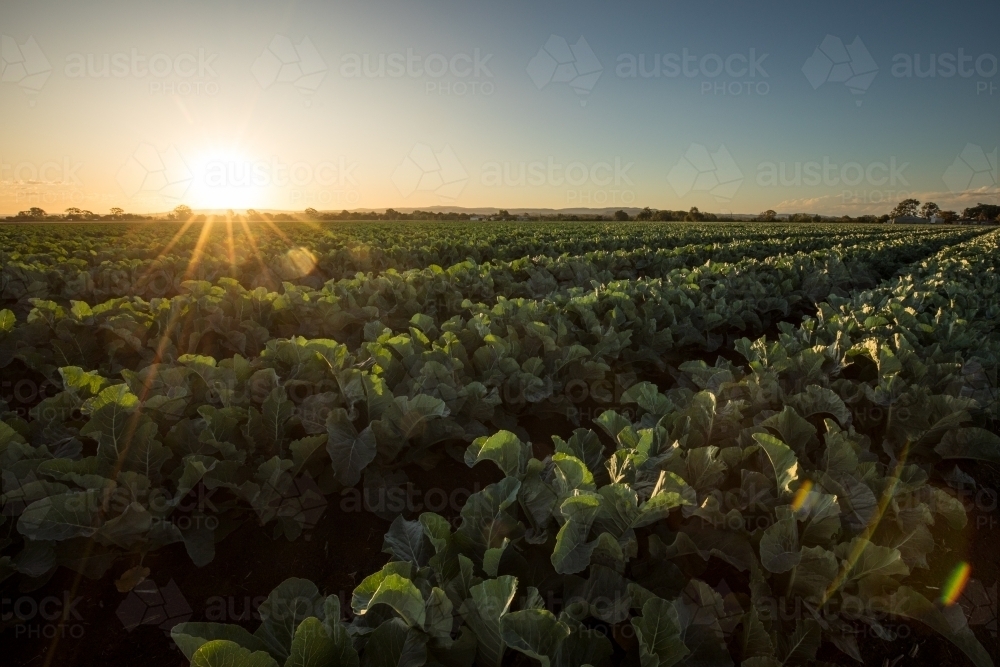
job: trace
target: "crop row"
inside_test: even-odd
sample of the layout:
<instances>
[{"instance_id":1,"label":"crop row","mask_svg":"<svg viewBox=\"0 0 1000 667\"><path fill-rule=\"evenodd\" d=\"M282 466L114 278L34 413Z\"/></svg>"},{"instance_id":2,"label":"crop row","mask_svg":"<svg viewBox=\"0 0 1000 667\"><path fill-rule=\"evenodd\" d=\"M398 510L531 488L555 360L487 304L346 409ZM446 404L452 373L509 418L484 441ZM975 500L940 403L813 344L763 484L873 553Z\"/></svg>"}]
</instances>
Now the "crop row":
<instances>
[{"instance_id":1,"label":"crop row","mask_svg":"<svg viewBox=\"0 0 1000 667\"><path fill-rule=\"evenodd\" d=\"M204 237L189 243L144 240L149 250L97 237L112 246L98 245L93 233L66 239L31 242L31 228L9 243L20 250L6 254L0 274L0 301L26 313L31 298L51 299L63 303L76 299L93 305L115 297L138 296L147 299L173 296L181 292L181 284L190 278L215 282L222 277L232 278L248 289L260 286L279 291L283 281L318 288L326 282L352 277L359 272L380 274L392 269L402 271L434 265L447 267L465 261L497 264L562 259L562 272L612 273L616 278L654 276L673 268L697 266L707 261L728 262L746 258L762 259L780 253L806 252L837 246L846 247L883 240L890 241L931 239L956 243L983 232L973 229L894 230L848 227L799 230L763 230L753 225L719 225L714 229L662 225L640 229L626 244L616 237L588 237L586 230L579 232L581 239L564 232L547 242L524 234L502 241L490 234L484 241L497 243L497 247L472 245L437 229L436 236L422 244L419 226L408 246L379 247L362 242L367 236L359 232L315 232L310 236L291 227L279 237L273 230L256 237L240 234L231 239L219 230L203 229ZM482 233L472 227L472 242ZM0 236L13 234L10 230L0 230Z\"/></svg>"}]
</instances>

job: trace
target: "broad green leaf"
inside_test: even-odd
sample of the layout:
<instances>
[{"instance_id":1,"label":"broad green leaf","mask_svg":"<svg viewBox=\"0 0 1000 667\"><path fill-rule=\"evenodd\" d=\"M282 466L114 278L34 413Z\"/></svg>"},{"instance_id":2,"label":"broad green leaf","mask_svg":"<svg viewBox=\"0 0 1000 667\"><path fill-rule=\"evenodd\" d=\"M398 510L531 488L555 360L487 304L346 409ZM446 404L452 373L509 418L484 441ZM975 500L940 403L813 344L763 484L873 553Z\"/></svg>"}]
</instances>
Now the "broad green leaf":
<instances>
[{"instance_id":1,"label":"broad green leaf","mask_svg":"<svg viewBox=\"0 0 1000 667\"><path fill-rule=\"evenodd\" d=\"M778 493L783 494L790 493L790 485L798 479L799 469L799 463L794 453L786 444L770 435L762 433L756 433L752 436L763 448L774 471Z\"/></svg>"},{"instance_id":2,"label":"broad green leaf","mask_svg":"<svg viewBox=\"0 0 1000 667\"><path fill-rule=\"evenodd\" d=\"M571 632L569 626L561 622L548 610L530 609L506 614L501 620L501 631L503 639L508 646L540 662L543 667L548 667L552 664L560 644Z\"/></svg>"},{"instance_id":3,"label":"broad green leaf","mask_svg":"<svg viewBox=\"0 0 1000 667\"><path fill-rule=\"evenodd\" d=\"M777 641L777 652L781 660L781 665L788 665L807 664L814 660L822 640L820 624L811 619L795 619L795 628L791 633L779 632L776 637Z\"/></svg>"},{"instance_id":4,"label":"broad green leaf","mask_svg":"<svg viewBox=\"0 0 1000 667\"><path fill-rule=\"evenodd\" d=\"M792 570L790 577L789 587L794 594L804 599L822 599L831 584L836 578L838 571L838 563L834 554L821 547L802 547L798 562Z\"/></svg>"},{"instance_id":5,"label":"broad green leaf","mask_svg":"<svg viewBox=\"0 0 1000 667\"><path fill-rule=\"evenodd\" d=\"M486 549L483 559L483 570L487 576L492 578L497 576L500 563L503 553L510 543L510 539L505 537L502 542L498 547L493 547Z\"/></svg>"},{"instance_id":6,"label":"broad green leaf","mask_svg":"<svg viewBox=\"0 0 1000 667\"><path fill-rule=\"evenodd\" d=\"M594 491L596 487L593 476L584 463L576 457L556 452L551 458L555 468L555 481L554 488L559 496L564 497L576 491Z\"/></svg>"},{"instance_id":7,"label":"broad green leaf","mask_svg":"<svg viewBox=\"0 0 1000 667\"><path fill-rule=\"evenodd\" d=\"M443 641L450 642L450 634L452 630L454 618L453 609L453 604L444 590L433 586L425 604L425 625L424 630L431 636Z\"/></svg>"},{"instance_id":8,"label":"broad green leaf","mask_svg":"<svg viewBox=\"0 0 1000 667\"><path fill-rule=\"evenodd\" d=\"M653 597L643 604L641 616L632 619L631 624L635 630L640 650L640 662L642 667L671 667L681 661L689 652L681 637L680 619L674 606L665 600Z\"/></svg>"},{"instance_id":9,"label":"broad green leaf","mask_svg":"<svg viewBox=\"0 0 1000 667\"><path fill-rule=\"evenodd\" d=\"M95 396L101 392L103 388L107 386L108 380L104 378L96 371L84 371L82 368L74 366L68 366L58 369L63 382L63 386L65 390L75 390L80 398L89 398Z\"/></svg>"},{"instance_id":10,"label":"broad green leaf","mask_svg":"<svg viewBox=\"0 0 1000 667\"><path fill-rule=\"evenodd\" d=\"M573 434L567 442L558 436L551 436L555 447L555 452L573 456L584 462L593 475L597 475L604 470L604 446L596 433L589 429L578 428L574 430Z\"/></svg>"},{"instance_id":11,"label":"broad green leaf","mask_svg":"<svg viewBox=\"0 0 1000 667\"><path fill-rule=\"evenodd\" d=\"M424 532L424 527L421 521L407 521L400 515L394 520L384 538L382 552L392 554L395 560L408 561L419 567L425 565L432 554L432 547Z\"/></svg>"},{"instance_id":12,"label":"broad green leaf","mask_svg":"<svg viewBox=\"0 0 1000 667\"><path fill-rule=\"evenodd\" d=\"M401 619L393 618L381 623L370 636L365 646L363 661L364 667L420 667L426 662L427 646L427 636L414 628L408 628Z\"/></svg>"},{"instance_id":13,"label":"broad green leaf","mask_svg":"<svg viewBox=\"0 0 1000 667\"><path fill-rule=\"evenodd\" d=\"M747 658L774 656L774 647L765 627L760 618L757 608L751 604L750 610L743 615L741 638L741 653L744 659L744 666Z\"/></svg>"},{"instance_id":14,"label":"broad green leaf","mask_svg":"<svg viewBox=\"0 0 1000 667\"><path fill-rule=\"evenodd\" d=\"M188 660L192 660L194 655L201 646L210 641L217 640L224 640L235 643L253 652L262 651L267 652L266 644L239 625L204 622L186 622L174 626L170 632L171 637Z\"/></svg>"},{"instance_id":15,"label":"broad green leaf","mask_svg":"<svg viewBox=\"0 0 1000 667\"><path fill-rule=\"evenodd\" d=\"M413 567L409 562L399 561L392 561L385 564L382 569L366 577L354 590L352 596L352 609L355 614L364 614L370 606L373 598L384 580L391 575L396 575L406 578L412 577Z\"/></svg>"},{"instance_id":16,"label":"broad green leaf","mask_svg":"<svg viewBox=\"0 0 1000 667\"><path fill-rule=\"evenodd\" d=\"M816 430L814 426L802 417L791 407L786 405L783 411L766 419L760 425L778 432L783 442L788 444L792 449L802 455L806 455L806 446L815 438Z\"/></svg>"},{"instance_id":17,"label":"broad green leaf","mask_svg":"<svg viewBox=\"0 0 1000 667\"><path fill-rule=\"evenodd\" d=\"M81 435L90 437L98 442L98 457L108 468L115 468L126 452L138 425L132 418L140 402L124 383L105 388L96 396L83 403L82 411L90 416L88 423L79 431Z\"/></svg>"},{"instance_id":18,"label":"broad green leaf","mask_svg":"<svg viewBox=\"0 0 1000 667\"><path fill-rule=\"evenodd\" d=\"M856 537L849 543L842 543L836 546L835 552L841 563L842 570L846 571L846 581L855 581L871 575L885 576L908 575L910 570L904 563L898 550L879 546L862 537Z\"/></svg>"},{"instance_id":19,"label":"broad green leaf","mask_svg":"<svg viewBox=\"0 0 1000 667\"><path fill-rule=\"evenodd\" d=\"M424 512L418 518L420 524L425 536L430 542L434 549L435 553L439 553L446 547L451 536L451 525L449 521L443 517L433 512Z\"/></svg>"},{"instance_id":20,"label":"broad green leaf","mask_svg":"<svg viewBox=\"0 0 1000 667\"><path fill-rule=\"evenodd\" d=\"M643 527L664 519L668 516L671 510L682 505L690 504L679 493L675 492L661 491L653 496L639 507L639 515L633 523L633 528Z\"/></svg>"},{"instance_id":21,"label":"broad green leaf","mask_svg":"<svg viewBox=\"0 0 1000 667\"><path fill-rule=\"evenodd\" d=\"M96 489L83 492L70 492L44 498L33 503L24 509L17 522L18 532L24 536L37 541L60 541L78 537L90 537L97 531L100 511L102 505L101 494Z\"/></svg>"},{"instance_id":22,"label":"broad green leaf","mask_svg":"<svg viewBox=\"0 0 1000 667\"><path fill-rule=\"evenodd\" d=\"M231 641L216 639L203 644L193 655L191 661L191 667L278 667L278 664L272 656L263 651L251 651Z\"/></svg>"},{"instance_id":23,"label":"broad green leaf","mask_svg":"<svg viewBox=\"0 0 1000 667\"><path fill-rule=\"evenodd\" d=\"M358 613L364 613L377 604L385 604L393 608L409 626L423 627L426 617L423 598L413 582L397 574L389 574L381 582L365 608Z\"/></svg>"},{"instance_id":24,"label":"broad green leaf","mask_svg":"<svg viewBox=\"0 0 1000 667\"><path fill-rule=\"evenodd\" d=\"M969 427L949 431L945 434L941 441L935 448L935 452L944 459L969 459L1000 463L1000 436L978 427Z\"/></svg>"},{"instance_id":25,"label":"broad green leaf","mask_svg":"<svg viewBox=\"0 0 1000 667\"><path fill-rule=\"evenodd\" d=\"M373 421L381 418L385 411L393 401L394 397L392 392L383 378L377 375L365 374L362 378L367 399L368 413L369 420Z\"/></svg>"},{"instance_id":26,"label":"broad green leaf","mask_svg":"<svg viewBox=\"0 0 1000 667\"><path fill-rule=\"evenodd\" d=\"M674 409L674 405L667 397L660 393L656 385L645 381L632 386L622 394L621 403L637 403L643 410L659 417L665 415Z\"/></svg>"},{"instance_id":27,"label":"broad green leaf","mask_svg":"<svg viewBox=\"0 0 1000 667\"><path fill-rule=\"evenodd\" d=\"M495 579L486 580L470 589L471 597L464 602L459 611L477 638L476 663L479 667L500 667L506 647L501 631L501 620L507 613L516 591L517 579L511 576L506 575Z\"/></svg>"},{"instance_id":28,"label":"broad green leaf","mask_svg":"<svg viewBox=\"0 0 1000 667\"><path fill-rule=\"evenodd\" d=\"M902 586L889 599L888 612L894 615L909 618L921 622L948 639L964 652L977 667L993 667L994 663L989 653L976 638L967 623L958 624L947 619L938 607L929 601L922 595L908 586Z\"/></svg>"},{"instance_id":29,"label":"broad green leaf","mask_svg":"<svg viewBox=\"0 0 1000 667\"><path fill-rule=\"evenodd\" d=\"M786 403L792 407L801 415L807 418L817 414L832 414L842 426L846 426L851 420L851 413L839 395L831 389L821 387L817 385L809 385L805 391L786 398Z\"/></svg>"},{"instance_id":30,"label":"broad green leaf","mask_svg":"<svg viewBox=\"0 0 1000 667\"><path fill-rule=\"evenodd\" d=\"M325 599L323 608L324 612L323 625L326 632L334 644L334 650L332 658L328 663L333 667L359 667L359 656L353 645L352 639L344 625L340 620L341 614L340 599L335 595L330 595Z\"/></svg>"},{"instance_id":31,"label":"broad green leaf","mask_svg":"<svg viewBox=\"0 0 1000 667\"><path fill-rule=\"evenodd\" d=\"M777 521L765 530L760 541L760 560L765 569L774 573L781 573L789 571L799 563L802 557L799 546L797 524L795 516L788 516Z\"/></svg>"},{"instance_id":32,"label":"broad green leaf","mask_svg":"<svg viewBox=\"0 0 1000 667\"><path fill-rule=\"evenodd\" d=\"M330 413L326 422L328 434L327 449L337 480L345 486L354 486L361 479L361 473L374 459L377 453L375 436L369 425L359 434L343 408L338 408Z\"/></svg>"},{"instance_id":33,"label":"broad green leaf","mask_svg":"<svg viewBox=\"0 0 1000 667\"><path fill-rule=\"evenodd\" d=\"M692 448L706 447L711 444L715 419L716 418L717 400L714 394L708 391L702 391L695 395L688 406L682 414L690 419L687 443L687 447Z\"/></svg>"},{"instance_id":34,"label":"broad green leaf","mask_svg":"<svg viewBox=\"0 0 1000 667\"><path fill-rule=\"evenodd\" d=\"M506 476L517 476L523 474L528 461L531 457L531 444L521 442L517 436L507 430L502 430L491 436L478 438L471 443L465 453L465 462L470 468L485 460L493 461Z\"/></svg>"},{"instance_id":35,"label":"broad green leaf","mask_svg":"<svg viewBox=\"0 0 1000 667\"><path fill-rule=\"evenodd\" d=\"M499 547L504 539L512 535L517 529L519 524L507 510L517 499L520 483L515 477L506 477L500 482L488 485L485 489L470 496L461 510L462 523L457 531L484 550L488 548Z\"/></svg>"},{"instance_id":36,"label":"broad green leaf","mask_svg":"<svg viewBox=\"0 0 1000 667\"><path fill-rule=\"evenodd\" d=\"M291 578L285 580L272 591L258 609L262 623L253 634L268 646L268 652L284 661L290 653L295 631L301 621L311 616L318 616L323 607L323 599L314 583L303 579Z\"/></svg>"},{"instance_id":37,"label":"broad green leaf","mask_svg":"<svg viewBox=\"0 0 1000 667\"><path fill-rule=\"evenodd\" d=\"M582 571L589 565L591 555L597 541L587 542L591 526L601 507L601 499L595 495L579 495L567 498L560 507L560 511L565 520L557 535L556 544L550 559L557 573L564 574L572 574Z\"/></svg>"},{"instance_id":38,"label":"broad green leaf","mask_svg":"<svg viewBox=\"0 0 1000 667\"><path fill-rule=\"evenodd\" d=\"M285 662L283 667L328 667L335 664L339 654L337 645L328 633L322 622L317 617L310 617L303 620L296 630L292 641L290 654Z\"/></svg>"}]
</instances>

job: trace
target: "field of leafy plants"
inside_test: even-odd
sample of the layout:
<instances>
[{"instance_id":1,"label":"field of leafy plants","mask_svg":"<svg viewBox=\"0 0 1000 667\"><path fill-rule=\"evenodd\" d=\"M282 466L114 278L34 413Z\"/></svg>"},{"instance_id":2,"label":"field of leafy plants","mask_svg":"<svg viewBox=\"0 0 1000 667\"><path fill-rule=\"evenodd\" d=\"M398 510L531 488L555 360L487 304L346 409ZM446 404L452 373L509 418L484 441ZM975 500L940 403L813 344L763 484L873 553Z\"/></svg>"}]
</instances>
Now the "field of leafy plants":
<instances>
[{"instance_id":1,"label":"field of leafy plants","mask_svg":"<svg viewBox=\"0 0 1000 667\"><path fill-rule=\"evenodd\" d=\"M201 224L29 224L0 226L0 627L6 664L238 667L604 666L995 665L997 629L1000 331L1000 232L977 228L795 224L221 223Z\"/></svg>"}]
</instances>

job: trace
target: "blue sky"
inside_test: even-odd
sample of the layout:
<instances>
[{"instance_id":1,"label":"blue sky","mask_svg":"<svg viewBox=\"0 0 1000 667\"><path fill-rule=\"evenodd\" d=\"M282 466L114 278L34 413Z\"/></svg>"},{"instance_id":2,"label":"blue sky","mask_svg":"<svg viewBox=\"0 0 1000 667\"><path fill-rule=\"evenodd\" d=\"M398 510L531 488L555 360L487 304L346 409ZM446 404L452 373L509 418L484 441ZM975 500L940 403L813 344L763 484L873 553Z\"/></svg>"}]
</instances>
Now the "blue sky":
<instances>
[{"instance_id":1,"label":"blue sky","mask_svg":"<svg viewBox=\"0 0 1000 667\"><path fill-rule=\"evenodd\" d=\"M906 195L954 208L997 199L996 147L1000 142L1000 76L997 72L997 3L707 2L279 2L272 0L178 2L6 0L0 8L4 66L0 95L5 130L0 137L0 213L28 207L163 210L179 203L208 208L339 209L343 208L644 206L743 212L882 213ZM938 66L931 77L906 76L902 66L918 59L925 75L932 57ZM627 63L641 59L651 77L628 76ZM409 55L412 65L391 77L392 63Z\"/></svg>"}]
</instances>

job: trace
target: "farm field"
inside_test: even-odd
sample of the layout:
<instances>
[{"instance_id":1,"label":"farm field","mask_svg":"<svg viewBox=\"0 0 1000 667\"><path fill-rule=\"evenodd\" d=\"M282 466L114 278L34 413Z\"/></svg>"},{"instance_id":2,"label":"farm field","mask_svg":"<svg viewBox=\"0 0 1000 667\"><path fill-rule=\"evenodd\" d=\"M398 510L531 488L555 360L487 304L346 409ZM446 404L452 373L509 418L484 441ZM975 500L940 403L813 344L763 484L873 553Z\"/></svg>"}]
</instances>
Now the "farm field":
<instances>
[{"instance_id":1,"label":"farm field","mask_svg":"<svg viewBox=\"0 0 1000 667\"><path fill-rule=\"evenodd\" d=\"M1000 349L1000 231L983 227L735 223L214 223L202 224L0 224L0 589L5 665L77 664L499 667L503 665L771 666L817 664L993 665L996 657L1000 455L997 369Z\"/></svg>"}]
</instances>

